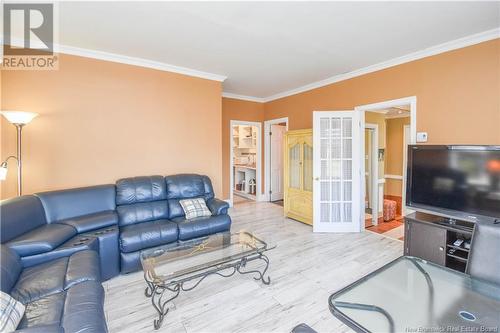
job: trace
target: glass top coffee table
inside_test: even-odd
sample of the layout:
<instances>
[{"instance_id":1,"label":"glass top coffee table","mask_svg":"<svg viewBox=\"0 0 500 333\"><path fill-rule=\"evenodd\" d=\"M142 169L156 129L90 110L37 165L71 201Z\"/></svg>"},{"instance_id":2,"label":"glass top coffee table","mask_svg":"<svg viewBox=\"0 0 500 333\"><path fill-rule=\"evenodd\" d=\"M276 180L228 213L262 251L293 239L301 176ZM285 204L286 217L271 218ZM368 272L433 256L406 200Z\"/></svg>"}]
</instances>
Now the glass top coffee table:
<instances>
[{"instance_id":1,"label":"glass top coffee table","mask_svg":"<svg viewBox=\"0 0 500 333\"><path fill-rule=\"evenodd\" d=\"M246 231L235 233L220 233L197 239L180 243L170 244L146 250L141 253L141 261L147 286L144 294L150 298L153 306L158 313L158 319L154 319L154 328L159 329L165 316L169 310L169 302L178 297L181 291L189 291L195 289L207 276L216 275L224 277L230 277L236 273L245 274L252 274L255 280L259 280L266 285L270 283L270 278L265 276L269 266L269 259L264 253L272 248L267 243ZM257 268L247 269L247 262L261 260L264 264Z\"/></svg>"},{"instance_id":2,"label":"glass top coffee table","mask_svg":"<svg viewBox=\"0 0 500 333\"><path fill-rule=\"evenodd\" d=\"M468 275L413 257L404 256L399 258L355 282L330 296L329 305L331 312L338 318L357 332L498 332L500 325L500 286L476 279Z\"/></svg>"}]
</instances>

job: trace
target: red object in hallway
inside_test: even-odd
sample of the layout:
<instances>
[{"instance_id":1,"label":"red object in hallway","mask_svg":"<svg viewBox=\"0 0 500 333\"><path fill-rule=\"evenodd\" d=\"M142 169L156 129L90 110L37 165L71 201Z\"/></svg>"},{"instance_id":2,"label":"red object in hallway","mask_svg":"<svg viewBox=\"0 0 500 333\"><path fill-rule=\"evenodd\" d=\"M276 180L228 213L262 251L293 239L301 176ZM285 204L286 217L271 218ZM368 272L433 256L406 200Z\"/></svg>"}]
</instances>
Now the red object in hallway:
<instances>
[{"instance_id":1,"label":"red object in hallway","mask_svg":"<svg viewBox=\"0 0 500 333\"><path fill-rule=\"evenodd\" d=\"M383 210L383 217L384 221L389 221L395 219L396 216L397 202L392 200L384 199Z\"/></svg>"},{"instance_id":2,"label":"red object in hallway","mask_svg":"<svg viewBox=\"0 0 500 333\"><path fill-rule=\"evenodd\" d=\"M491 159L493 160L488 161L487 166L488 170L492 172L496 172L500 173L500 160L495 160Z\"/></svg>"}]
</instances>

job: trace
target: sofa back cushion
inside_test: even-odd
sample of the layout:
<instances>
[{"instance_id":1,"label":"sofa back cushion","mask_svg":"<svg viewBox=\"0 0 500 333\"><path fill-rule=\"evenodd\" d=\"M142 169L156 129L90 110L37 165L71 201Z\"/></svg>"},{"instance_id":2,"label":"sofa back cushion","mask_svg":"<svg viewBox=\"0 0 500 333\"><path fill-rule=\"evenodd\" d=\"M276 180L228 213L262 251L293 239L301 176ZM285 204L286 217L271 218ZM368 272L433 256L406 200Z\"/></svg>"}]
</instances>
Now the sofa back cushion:
<instances>
[{"instance_id":1,"label":"sofa back cushion","mask_svg":"<svg viewBox=\"0 0 500 333\"><path fill-rule=\"evenodd\" d=\"M169 218L173 218L181 216L184 216L184 212L179 202L180 199L196 198L200 197L206 200L213 198L214 194L212 184L208 176L193 174L179 174L165 177L166 188L169 211Z\"/></svg>"},{"instance_id":2,"label":"sofa back cushion","mask_svg":"<svg viewBox=\"0 0 500 333\"><path fill-rule=\"evenodd\" d=\"M46 224L45 214L41 203L38 197L31 195L27 195L1 201L0 204L0 238L2 244L38 227Z\"/></svg>"},{"instance_id":3,"label":"sofa back cushion","mask_svg":"<svg viewBox=\"0 0 500 333\"><path fill-rule=\"evenodd\" d=\"M20 258L14 251L10 249L5 245L0 245L0 273L1 291L6 293L10 293L14 285L15 285L22 270L22 266Z\"/></svg>"},{"instance_id":4,"label":"sofa back cushion","mask_svg":"<svg viewBox=\"0 0 500 333\"><path fill-rule=\"evenodd\" d=\"M114 185L99 185L95 186L37 193L36 196L40 198L44 208L47 222L51 223L62 220L100 212L115 210L115 198L116 194Z\"/></svg>"},{"instance_id":5,"label":"sofa back cushion","mask_svg":"<svg viewBox=\"0 0 500 333\"><path fill-rule=\"evenodd\" d=\"M160 219L164 219L168 218L168 206L166 188L163 176L144 176L121 179L116 182L116 196L117 210L119 217L119 225L124 226L144 222Z\"/></svg>"}]
</instances>

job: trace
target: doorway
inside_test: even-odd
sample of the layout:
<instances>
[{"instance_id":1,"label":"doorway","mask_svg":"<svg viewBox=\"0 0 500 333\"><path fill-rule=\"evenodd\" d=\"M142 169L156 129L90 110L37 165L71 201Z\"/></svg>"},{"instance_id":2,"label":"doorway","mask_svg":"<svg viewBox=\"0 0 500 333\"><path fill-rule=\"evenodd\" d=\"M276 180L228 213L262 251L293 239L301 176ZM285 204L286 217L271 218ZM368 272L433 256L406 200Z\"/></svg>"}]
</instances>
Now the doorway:
<instances>
[{"instance_id":1,"label":"doorway","mask_svg":"<svg viewBox=\"0 0 500 333\"><path fill-rule=\"evenodd\" d=\"M261 197L261 148L261 122L252 122L231 120L230 125L230 141L231 145L230 152L230 199L232 204L250 201L259 201Z\"/></svg>"},{"instance_id":2,"label":"doorway","mask_svg":"<svg viewBox=\"0 0 500 333\"><path fill-rule=\"evenodd\" d=\"M378 145L378 137L379 133L378 124L370 123L365 123L365 189L366 187L365 196L365 227L374 226L378 224L378 203L379 199L378 194Z\"/></svg>"},{"instance_id":3,"label":"doorway","mask_svg":"<svg viewBox=\"0 0 500 333\"><path fill-rule=\"evenodd\" d=\"M285 134L288 129L288 117L270 120L264 122L265 140L264 150L265 158L265 198L270 202L283 206L284 188L284 150L284 138Z\"/></svg>"},{"instance_id":4,"label":"doorway","mask_svg":"<svg viewBox=\"0 0 500 333\"><path fill-rule=\"evenodd\" d=\"M403 221L402 217L410 212L405 208L406 180L406 163L407 146L416 142L416 96L363 106L355 108L363 113L362 122L365 126L365 139L362 168L365 179L363 185L363 212L365 216L365 225L366 229L374 232L381 233L393 238L402 239L404 232ZM378 135L374 135L371 127L376 124L378 128ZM378 145L374 147L374 136L378 137ZM374 166L378 166L378 171L374 171Z\"/></svg>"}]
</instances>

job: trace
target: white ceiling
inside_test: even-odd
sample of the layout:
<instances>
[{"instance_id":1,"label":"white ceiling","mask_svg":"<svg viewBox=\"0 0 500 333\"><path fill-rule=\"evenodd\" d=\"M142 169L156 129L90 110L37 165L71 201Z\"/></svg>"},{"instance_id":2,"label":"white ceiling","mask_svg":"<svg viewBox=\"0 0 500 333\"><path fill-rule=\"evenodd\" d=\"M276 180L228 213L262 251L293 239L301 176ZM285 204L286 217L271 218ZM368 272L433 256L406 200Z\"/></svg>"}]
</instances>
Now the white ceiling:
<instances>
[{"instance_id":1,"label":"white ceiling","mask_svg":"<svg viewBox=\"0 0 500 333\"><path fill-rule=\"evenodd\" d=\"M389 109L371 110L368 112L380 113L385 115L385 118L402 118L409 117L411 116L410 107L409 105L404 105L404 106L388 108Z\"/></svg>"},{"instance_id":2,"label":"white ceiling","mask_svg":"<svg viewBox=\"0 0 500 333\"><path fill-rule=\"evenodd\" d=\"M224 92L264 98L335 76L389 60L456 39L500 27L500 2L473 2L215 2L65 2L59 4L59 44L139 58L226 76Z\"/></svg>"}]
</instances>

